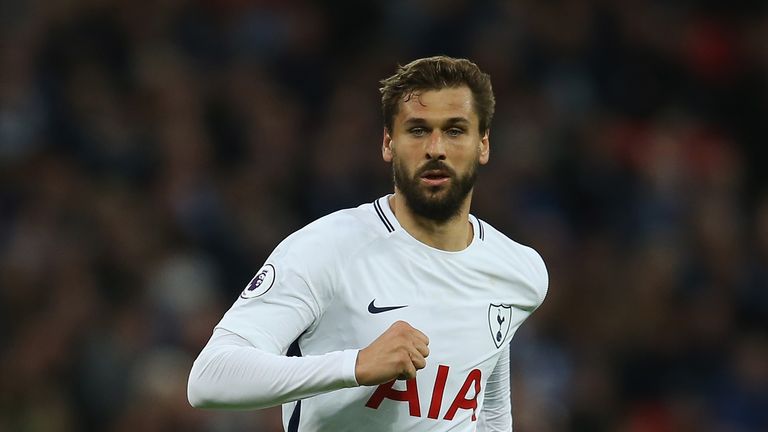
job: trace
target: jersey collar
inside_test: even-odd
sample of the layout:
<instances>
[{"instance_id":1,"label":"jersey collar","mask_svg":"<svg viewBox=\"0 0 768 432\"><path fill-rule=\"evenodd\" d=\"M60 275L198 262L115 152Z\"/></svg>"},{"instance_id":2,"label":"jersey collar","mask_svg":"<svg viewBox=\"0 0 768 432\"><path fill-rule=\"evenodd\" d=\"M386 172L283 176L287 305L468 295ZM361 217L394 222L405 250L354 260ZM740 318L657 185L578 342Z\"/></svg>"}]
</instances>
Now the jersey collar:
<instances>
[{"instance_id":1,"label":"jersey collar","mask_svg":"<svg viewBox=\"0 0 768 432\"><path fill-rule=\"evenodd\" d=\"M417 242L419 241L415 239L402 228L394 214L389 204L392 194L388 194L378 199L373 203L374 209L384 228L391 234L397 231L400 231ZM473 228L473 241L464 251L468 249L478 242L485 241L486 231L485 223L470 213L469 220Z\"/></svg>"}]
</instances>

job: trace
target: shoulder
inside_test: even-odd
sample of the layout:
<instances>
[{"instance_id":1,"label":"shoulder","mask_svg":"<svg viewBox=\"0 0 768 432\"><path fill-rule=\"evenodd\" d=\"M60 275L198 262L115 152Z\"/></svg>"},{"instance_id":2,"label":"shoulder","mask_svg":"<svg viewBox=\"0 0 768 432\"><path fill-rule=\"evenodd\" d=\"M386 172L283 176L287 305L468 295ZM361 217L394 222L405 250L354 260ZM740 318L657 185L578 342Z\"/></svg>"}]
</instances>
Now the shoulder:
<instances>
[{"instance_id":1,"label":"shoulder","mask_svg":"<svg viewBox=\"0 0 768 432\"><path fill-rule=\"evenodd\" d=\"M341 256L348 256L356 250L389 233L379 219L372 203L368 203L355 208L351 208L340 210L320 218L312 222L290 235L276 248L275 252L288 253L292 255L299 255L312 261L326 261Z\"/></svg>"},{"instance_id":2,"label":"shoulder","mask_svg":"<svg viewBox=\"0 0 768 432\"><path fill-rule=\"evenodd\" d=\"M484 237L483 241L487 244L489 253L498 259L500 259L510 268L514 268L516 272L520 272L523 277L530 283L535 290L537 295L539 304L543 301L547 293L549 281L547 269L544 261L540 254L533 248L522 244L512 239L485 221L478 219L479 224L482 228L484 232Z\"/></svg>"},{"instance_id":3,"label":"shoulder","mask_svg":"<svg viewBox=\"0 0 768 432\"><path fill-rule=\"evenodd\" d=\"M376 217L371 203L357 208L340 210L318 219L289 235L273 250L256 277L263 272L269 277L269 273L276 274L274 284L306 285L318 298L331 296L333 290L343 278L342 273L349 260L358 251L384 235L386 231L376 226L371 219Z\"/></svg>"}]
</instances>

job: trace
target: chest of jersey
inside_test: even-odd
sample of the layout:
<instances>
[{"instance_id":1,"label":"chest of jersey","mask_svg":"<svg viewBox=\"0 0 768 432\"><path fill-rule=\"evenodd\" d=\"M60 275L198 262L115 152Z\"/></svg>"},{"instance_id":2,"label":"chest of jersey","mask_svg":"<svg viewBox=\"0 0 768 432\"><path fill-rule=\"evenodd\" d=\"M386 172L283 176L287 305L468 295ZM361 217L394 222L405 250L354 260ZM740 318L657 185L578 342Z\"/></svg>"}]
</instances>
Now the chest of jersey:
<instances>
[{"instance_id":1,"label":"chest of jersey","mask_svg":"<svg viewBox=\"0 0 768 432\"><path fill-rule=\"evenodd\" d=\"M483 400L482 390L500 354L528 313L517 307L515 284L523 284L490 257L443 253L391 242L381 247L371 247L366 252L351 258L343 273L342 286L336 288L336 295L321 319L316 322L301 339L302 351L307 354L367 346L397 320L405 321L428 336L430 352L426 368L418 372L416 379L408 382L398 381L380 386L345 390L343 394L335 395L336 401L345 400L352 408L370 424L395 419L419 421L421 431L425 421L437 424L446 422L473 423Z\"/></svg>"}]
</instances>

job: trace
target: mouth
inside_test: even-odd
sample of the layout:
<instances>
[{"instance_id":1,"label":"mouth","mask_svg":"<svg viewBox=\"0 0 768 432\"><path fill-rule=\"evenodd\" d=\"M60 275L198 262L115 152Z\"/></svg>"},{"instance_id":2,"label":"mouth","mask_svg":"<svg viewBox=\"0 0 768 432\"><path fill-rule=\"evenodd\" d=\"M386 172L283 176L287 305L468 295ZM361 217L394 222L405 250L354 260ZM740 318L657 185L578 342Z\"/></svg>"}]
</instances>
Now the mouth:
<instances>
[{"instance_id":1,"label":"mouth","mask_svg":"<svg viewBox=\"0 0 768 432\"><path fill-rule=\"evenodd\" d=\"M448 182L451 178L450 174L446 171L442 170L427 170L420 175L420 178L423 183L429 186L440 186Z\"/></svg>"}]
</instances>

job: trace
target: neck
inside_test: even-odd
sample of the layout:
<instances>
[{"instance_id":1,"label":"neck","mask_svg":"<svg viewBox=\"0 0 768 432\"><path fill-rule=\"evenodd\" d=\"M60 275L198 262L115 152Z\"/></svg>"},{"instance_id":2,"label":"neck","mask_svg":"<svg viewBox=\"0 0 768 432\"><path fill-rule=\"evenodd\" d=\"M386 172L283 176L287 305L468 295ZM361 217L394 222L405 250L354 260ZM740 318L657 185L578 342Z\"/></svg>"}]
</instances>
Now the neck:
<instances>
[{"instance_id":1,"label":"neck","mask_svg":"<svg viewBox=\"0 0 768 432\"><path fill-rule=\"evenodd\" d=\"M407 205L404 196L395 188L395 193L389 200L390 207L401 226L415 239L434 248L446 251L460 251L464 249L471 243L473 236L473 230L468 218L471 201L471 192L467 197L456 216L445 222L438 222L414 214Z\"/></svg>"}]
</instances>

